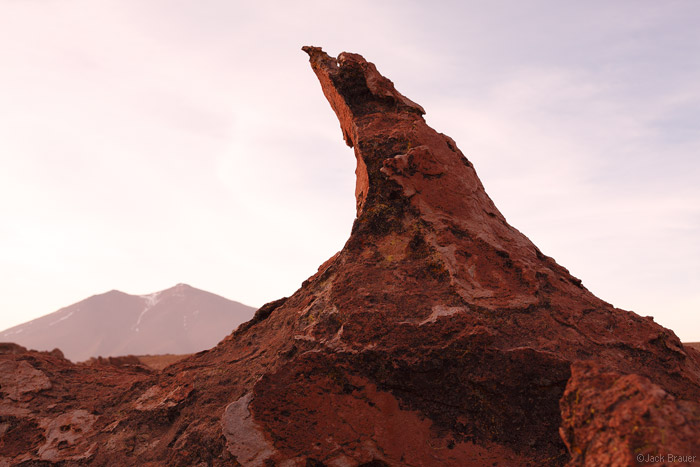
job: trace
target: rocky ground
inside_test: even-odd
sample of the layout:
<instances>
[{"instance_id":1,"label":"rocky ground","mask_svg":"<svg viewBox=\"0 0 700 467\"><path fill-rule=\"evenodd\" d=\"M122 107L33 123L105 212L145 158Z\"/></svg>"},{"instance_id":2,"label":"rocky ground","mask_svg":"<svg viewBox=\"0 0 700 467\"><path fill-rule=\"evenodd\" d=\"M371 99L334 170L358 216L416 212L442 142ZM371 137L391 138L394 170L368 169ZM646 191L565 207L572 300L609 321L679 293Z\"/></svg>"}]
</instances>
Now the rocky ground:
<instances>
[{"instance_id":1,"label":"rocky ground","mask_svg":"<svg viewBox=\"0 0 700 467\"><path fill-rule=\"evenodd\" d=\"M41 354L5 344L0 355L0 465L181 465L320 466L663 465L660 455L686 456L673 465L692 465L700 456L700 352L682 345L672 332L631 312L618 309L592 295L581 282L509 225L485 192L472 165L452 139L426 126L421 107L404 96L363 57L345 52L335 59L315 47L304 47L324 93L339 120L344 139L357 158L357 218L346 246L329 260L291 296L263 306L254 317L211 350L195 354L157 372L135 363L74 366L57 352Z\"/></svg>"}]
</instances>

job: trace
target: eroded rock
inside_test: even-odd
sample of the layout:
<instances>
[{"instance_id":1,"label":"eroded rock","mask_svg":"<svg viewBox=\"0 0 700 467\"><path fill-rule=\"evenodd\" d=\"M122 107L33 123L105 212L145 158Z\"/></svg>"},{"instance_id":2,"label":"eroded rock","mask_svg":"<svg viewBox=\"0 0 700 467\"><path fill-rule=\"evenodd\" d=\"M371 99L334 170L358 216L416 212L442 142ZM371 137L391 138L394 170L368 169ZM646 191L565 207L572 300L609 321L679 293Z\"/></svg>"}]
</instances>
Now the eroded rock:
<instances>
[{"instance_id":1,"label":"eroded rock","mask_svg":"<svg viewBox=\"0 0 700 467\"><path fill-rule=\"evenodd\" d=\"M84 460L91 457L97 444L90 444L86 442L90 435L97 417L84 410L76 410L53 417L41 420L39 424L44 430L45 443L37 450L38 459L49 461Z\"/></svg>"},{"instance_id":2,"label":"eroded rock","mask_svg":"<svg viewBox=\"0 0 700 467\"><path fill-rule=\"evenodd\" d=\"M274 445L268 440L264 429L256 423L250 412L249 406L253 395L248 393L226 407L222 417L222 429L227 441L227 448L231 454L235 456L239 463L253 467L262 466L266 460L275 453Z\"/></svg>"},{"instance_id":3,"label":"eroded rock","mask_svg":"<svg viewBox=\"0 0 700 467\"><path fill-rule=\"evenodd\" d=\"M573 457L566 466L613 465L700 465L700 405L695 401L680 401L641 375L626 375L604 371L594 363L576 363L572 369L572 375L561 403L563 420L561 435Z\"/></svg>"},{"instance_id":4,"label":"eroded rock","mask_svg":"<svg viewBox=\"0 0 700 467\"><path fill-rule=\"evenodd\" d=\"M170 409L176 407L185 401L192 391L191 385L178 385L173 388L168 387L154 386L147 389L135 402L134 407L140 411L149 411L166 409Z\"/></svg>"},{"instance_id":5,"label":"eroded rock","mask_svg":"<svg viewBox=\"0 0 700 467\"><path fill-rule=\"evenodd\" d=\"M52 386L51 382L44 372L35 368L30 364L25 361L7 360L0 360L0 391L11 400L18 401L26 394L35 393L44 390L50 389Z\"/></svg>"}]
</instances>

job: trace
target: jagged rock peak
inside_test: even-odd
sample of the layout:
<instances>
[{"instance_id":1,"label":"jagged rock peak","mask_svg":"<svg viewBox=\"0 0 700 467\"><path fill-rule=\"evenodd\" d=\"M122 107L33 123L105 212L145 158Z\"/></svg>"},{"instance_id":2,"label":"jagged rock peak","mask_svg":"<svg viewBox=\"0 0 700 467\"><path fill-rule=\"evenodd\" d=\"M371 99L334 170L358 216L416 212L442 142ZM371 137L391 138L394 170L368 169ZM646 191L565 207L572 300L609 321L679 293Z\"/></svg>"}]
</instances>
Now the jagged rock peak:
<instances>
[{"instance_id":1,"label":"jagged rock peak","mask_svg":"<svg viewBox=\"0 0 700 467\"><path fill-rule=\"evenodd\" d=\"M323 92L338 118L346 143L355 150L357 161L357 176L356 195L358 216L373 203L386 204L387 200L412 197L417 194L434 210L445 211L445 203L434 199L436 193L442 196L452 191L458 201L450 204L453 208L474 197L472 193L479 192L478 200L489 215L501 216L484 191L469 162L459 150L452 139L435 131L426 124L422 116L425 112L423 108L397 91L391 81L380 74L374 64L367 62L361 55L343 52L335 60L319 48L306 46L302 49L309 54L311 65L321 84ZM446 214L470 215L465 212L452 212L448 209Z\"/></svg>"},{"instance_id":2,"label":"jagged rock peak","mask_svg":"<svg viewBox=\"0 0 700 467\"><path fill-rule=\"evenodd\" d=\"M317 47L303 47L310 57L311 66L319 80L324 94L338 117L346 142L352 147L357 161L356 188L357 217L348 247L369 248L367 239L372 239L375 256L390 257L394 263L407 257L420 265L425 255L411 253L403 256L396 246L406 240L431 252L433 268L449 280L456 293L469 302L490 306L537 303L536 292L540 285L535 275L561 274L574 295L581 292L580 282L538 250L525 236L508 224L487 194L473 166L451 138L432 129L423 118L424 109L398 92L391 81L381 75L375 66L357 54L343 52L335 60ZM519 279L494 272L505 259L519 275Z\"/></svg>"},{"instance_id":3,"label":"jagged rock peak","mask_svg":"<svg viewBox=\"0 0 700 467\"><path fill-rule=\"evenodd\" d=\"M340 120L346 142L349 146L353 146L352 133L349 121L345 117L356 118L366 113L389 110L410 112L420 116L424 114L426 110L397 91L391 81L380 74L373 63L367 62L361 55L344 52L339 55L337 59L331 57L319 47L306 46L301 49L309 54L312 67L323 85L323 91Z\"/></svg>"}]
</instances>

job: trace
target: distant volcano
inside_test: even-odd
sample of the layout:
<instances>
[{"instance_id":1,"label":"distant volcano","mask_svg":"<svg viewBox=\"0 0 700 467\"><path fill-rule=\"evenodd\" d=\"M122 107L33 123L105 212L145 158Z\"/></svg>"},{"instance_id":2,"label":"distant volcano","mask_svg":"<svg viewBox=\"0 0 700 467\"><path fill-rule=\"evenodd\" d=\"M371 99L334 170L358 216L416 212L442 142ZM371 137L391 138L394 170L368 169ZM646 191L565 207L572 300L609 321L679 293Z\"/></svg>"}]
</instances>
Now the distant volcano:
<instances>
[{"instance_id":1,"label":"distant volcano","mask_svg":"<svg viewBox=\"0 0 700 467\"><path fill-rule=\"evenodd\" d=\"M50 314L6 330L0 333L0 341L11 341L35 350L50 350L58 347L67 358L76 362L99 356L141 355L170 353L177 354L191 353L211 348L240 324L253 316L254 308L184 284L179 284L172 288L146 295L131 295L115 290L93 296Z\"/></svg>"}]
</instances>

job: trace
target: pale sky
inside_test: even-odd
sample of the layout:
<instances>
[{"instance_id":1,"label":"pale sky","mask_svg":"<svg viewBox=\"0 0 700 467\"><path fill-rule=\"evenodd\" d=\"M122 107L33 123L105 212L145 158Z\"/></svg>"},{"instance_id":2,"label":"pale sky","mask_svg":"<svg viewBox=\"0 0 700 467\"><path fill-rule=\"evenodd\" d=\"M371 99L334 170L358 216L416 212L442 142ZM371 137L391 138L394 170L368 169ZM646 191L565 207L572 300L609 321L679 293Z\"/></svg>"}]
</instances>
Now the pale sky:
<instances>
[{"instance_id":1,"label":"pale sky","mask_svg":"<svg viewBox=\"0 0 700 467\"><path fill-rule=\"evenodd\" d=\"M428 124L452 137L474 165L487 190L508 221L569 270L600 298L669 326L684 341L700 341L700 28L700 3L694 0L564 1L352 1L254 2L186 0L0 0L0 331L110 289L144 295L182 282L254 306L291 294L328 258L344 246L354 218L354 158L300 46L321 46L333 56L343 51L360 53L395 83L398 90L426 108Z\"/></svg>"}]
</instances>

